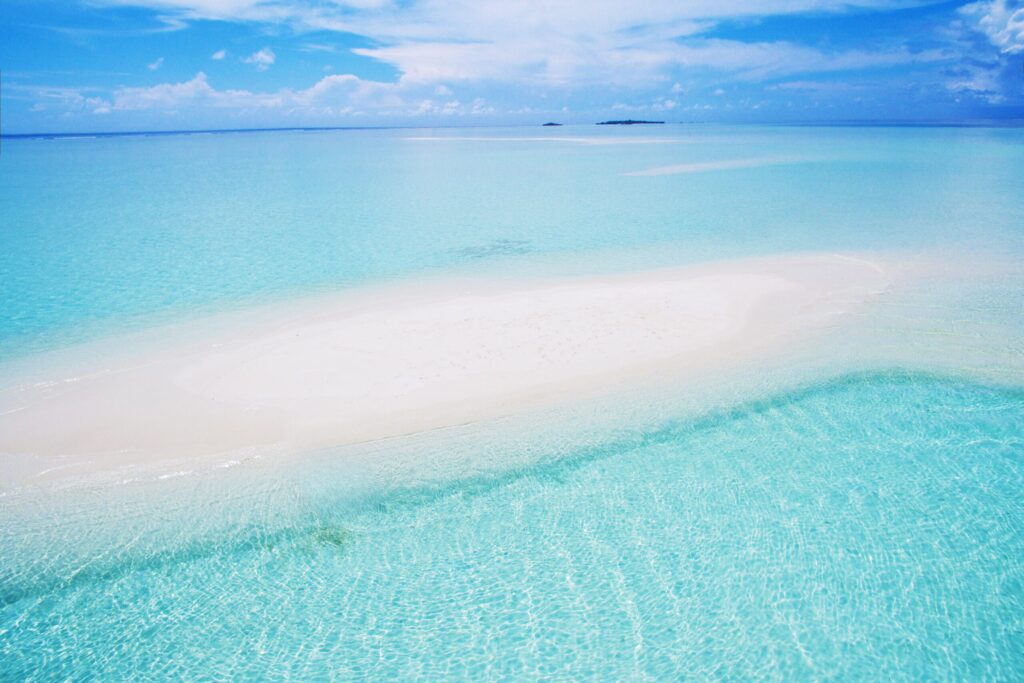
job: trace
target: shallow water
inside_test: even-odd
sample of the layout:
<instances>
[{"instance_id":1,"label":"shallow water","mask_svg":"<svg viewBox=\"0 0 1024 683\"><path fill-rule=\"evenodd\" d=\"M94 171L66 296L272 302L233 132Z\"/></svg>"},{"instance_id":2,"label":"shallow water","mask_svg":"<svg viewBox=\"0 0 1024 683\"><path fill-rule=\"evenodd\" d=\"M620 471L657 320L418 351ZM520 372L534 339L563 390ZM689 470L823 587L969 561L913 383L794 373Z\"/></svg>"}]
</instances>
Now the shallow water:
<instances>
[{"instance_id":1,"label":"shallow water","mask_svg":"<svg viewBox=\"0 0 1024 683\"><path fill-rule=\"evenodd\" d=\"M609 131L605 127L577 126L552 131L537 129L341 131L4 141L0 177L0 359L164 321L253 302L454 268L521 270L537 260L580 263L591 269L644 267L790 251L955 249L960 253L992 252L1024 257L1024 129L787 128L671 126ZM784 159L801 162L648 177L623 175L652 168L735 160Z\"/></svg>"},{"instance_id":2,"label":"shallow water","mask_svg":"<svg viewBox=\"0 0 1024 683\"><path fill-rule=\"evenodd\" d=\"M800 250L878 251L931 265L858 314L848 330L754 373L703 407L695 387L679 387L674 398L643 392L578 407L575 422L555 412L540 426L485 424L317 454L256 454L201 471L171 471L156 479L125 470L120 486L90 482L0 494L0 680L280 678L666 678L1019 679L1024 673L1024 282L1024 132L980 129L675 128L611 131L567 127L558 131L356 131L5 141L0 168L0 382L41 352L189 316L341 287L460 270L480 275L595 272ZM643 177L622 174L674 166L690 171ZM787 162L716 168L718 163L756 158Z\"/></svg>"},{"instance_id":3,"label":"shallow water","mask_svg":"<svg viewBox=\"0 0 1024 683\"><path fill-rule=\"evenodd\" d=\"M160 523L114 547L71 554L43 541L48 533L4 538L4 557L29 557L18 572L4 577L2 659L8 678L246 678L280 677L465 678L562 675L569 678L782 677L1015 679L1024 665L1024 393L925 375L894 372L853 375L569 452L549 452L539 464L449 481L353 495L343 463L326 458L265 486L235 493L243 500L218 503L209 490L185 487L172 491L185 518L230 509L240 516L211 536ZM167 503L148 496L129 505L92 507L108 528L137 526L137 516L158 511Z\"/></svg>"}]
</instances>

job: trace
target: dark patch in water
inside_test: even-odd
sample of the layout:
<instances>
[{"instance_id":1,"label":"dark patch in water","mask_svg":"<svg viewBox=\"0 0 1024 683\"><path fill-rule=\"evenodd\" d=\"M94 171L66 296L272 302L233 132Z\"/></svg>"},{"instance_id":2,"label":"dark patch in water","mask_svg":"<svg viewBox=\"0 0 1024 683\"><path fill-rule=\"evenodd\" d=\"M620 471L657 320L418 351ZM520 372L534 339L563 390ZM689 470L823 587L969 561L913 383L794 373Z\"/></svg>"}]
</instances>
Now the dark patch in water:
<instances>
[{"instance_id":1,"label":"dark patch in water","mask_svg":"<svg viewBox=\"0 0 1024 683\"><path fill-rule=\"evenodd\" d=\"M528 240L502 238L484 244L452 249L451 253L461 257L478 259L494 257L518 255L530 252L532 248Z\"/></svg>"},{"instance_id":2,"label":"dark patch in water","mask_svg":"<svg viewBox=\"0 0 1024 683\"><path fill-rule=\"evenodd\" d=\"M318 544L330 546L336 548L343 548L351 542L353 535L351 531L342 527L334 526L325 526L317 528L313 533L312 537Z\"/></svg>"},{"instance_id":3,"label":"dark patch in water","mask_svg":"<svg viewBox=\"0 0 1024 683\"><path fill-rule=\"evenodd\" d=\"M1012 386L984 384L939 374L894 368L851 373L794 388L788 391L725 408L714 409L695 417L668 421L660 427L642 431L626 430L619 438L496 473L490 473L436 485L415 486L371 495L352 504L386 513L429 504L451 496L474 497L510 485L526 477L562 482L571 477L574 472L591 463L653 445L684 441L695 435L750 416L763 415L808 400L869 386L880 392L892 392L907 387L945 385L947 396L954 397L965 392L978 392L1004 401L999 410L1020 411L1024 406L1024 389ZM327 523L321 515L314 524L278 530L268 533L257 530L242 533L229 540L205 539L143 556L104 558L60 572L45 569L14 576L9 569L0 567L0 607L93 583L114 581L131 572L146 571L166 571L167 567L211 557L225 557L268 552L311 552L315 548L325 546L341 551L356 540L356 533L341 525ZM932 412L942 407L933 405L926 408Z\"/></svg>"}]
</instances>

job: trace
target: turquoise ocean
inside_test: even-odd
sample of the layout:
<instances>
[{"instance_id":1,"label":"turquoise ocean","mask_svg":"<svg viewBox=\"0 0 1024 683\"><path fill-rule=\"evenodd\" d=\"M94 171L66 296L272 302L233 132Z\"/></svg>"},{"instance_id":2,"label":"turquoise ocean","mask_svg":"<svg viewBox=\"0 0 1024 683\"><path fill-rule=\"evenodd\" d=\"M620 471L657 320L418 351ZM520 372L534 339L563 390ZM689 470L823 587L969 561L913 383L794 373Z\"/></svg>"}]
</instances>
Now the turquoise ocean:
<instances>
[{"instance_id":1,"label":"turquoise ocean","mask_svg":"<svg viewBox=\"0 0 1024 683\"><path fill-rule=\"evenodd\" d=\"M292 131L3 139L0 151L0 387L56 354L217 313L361 286L459 273L480 277L602 273L793 252L877 253L911 264L922 273L869 305L847 331L819 347L796 350L769 366L740 368L713 386L641 390L531 415L313 453L273 454L172 476L0 491L0 680L210 680L775 679L1020 680L1024 671L1024 130L1011 128L666 126L639 127L490 128ZM690 172L630 175L678 165Z\"/></svg>"}]
</instances>

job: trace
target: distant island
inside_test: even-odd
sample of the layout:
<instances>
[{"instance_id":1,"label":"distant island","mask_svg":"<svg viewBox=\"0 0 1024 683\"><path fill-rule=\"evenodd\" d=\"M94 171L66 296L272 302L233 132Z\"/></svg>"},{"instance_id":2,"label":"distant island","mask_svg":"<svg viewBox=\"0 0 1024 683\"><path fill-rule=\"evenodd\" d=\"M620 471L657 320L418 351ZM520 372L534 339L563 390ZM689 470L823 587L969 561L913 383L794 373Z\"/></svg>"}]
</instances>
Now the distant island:
<instances>
[{"instance_id":1,"label":"distant island","mask_svg":"<svg viewBox=\"0 0 1024 683\"><path fill-rule=\"evenodd\" d=\"M563 124L555 122L547 122L541 125L545 126L543 127L558 126L562 126Z\"/></svg>"},{"instance_id":2,"label":"distant island","mask_svg":"<svg viewBox=\"0 0 1024 683\"><path fill-rule=\"evenodd\" d=\"M596 125L627 125L650 124L664 124L664 121L652 121L628 119L626 120L610 120L597 123Z\"/></svg>"}]
</instances>

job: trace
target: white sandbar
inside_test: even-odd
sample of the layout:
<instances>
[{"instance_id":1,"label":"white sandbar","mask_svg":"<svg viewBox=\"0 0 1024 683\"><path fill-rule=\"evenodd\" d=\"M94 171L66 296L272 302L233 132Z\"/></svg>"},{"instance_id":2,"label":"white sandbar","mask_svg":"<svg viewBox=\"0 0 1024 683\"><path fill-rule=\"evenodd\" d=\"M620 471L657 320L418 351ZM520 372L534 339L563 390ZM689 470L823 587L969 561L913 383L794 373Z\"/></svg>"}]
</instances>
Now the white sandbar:
<instances>
[{"instance_id":1,"label":"white sandbar","mask_svg":"<svg viewBox=\"0 0 1024 683\"><path fill-rule=\"evenodd\" d=\"M837 320L887 286L887 272L876 262L834 254L784 256L609 276L530 282L466 280L412 284L335 295L281 305L176 339L104 362L81 360L79 365L0 392L0 451L27 465L21 472L26 481L56 468L115 467L154 460L258 448L297 450L363 441L496 417L528 408L614 389L653 375L684 381L688 373L706 372L780 348Z\"/></svg>"},{"instance_id":2,"label":"white sandbar","mask_svg":"<svg viewBox=\"0 0 1024 683\"><path fill-rule=\"evenodd\" d=\"M638 171L624 173L623 175L638 177L702 173L714 171L751 168L799 163L806 160L779 158L750 158L741 159L686 163L666 166L656 167Z\"/></svg>"}]
</instances>

